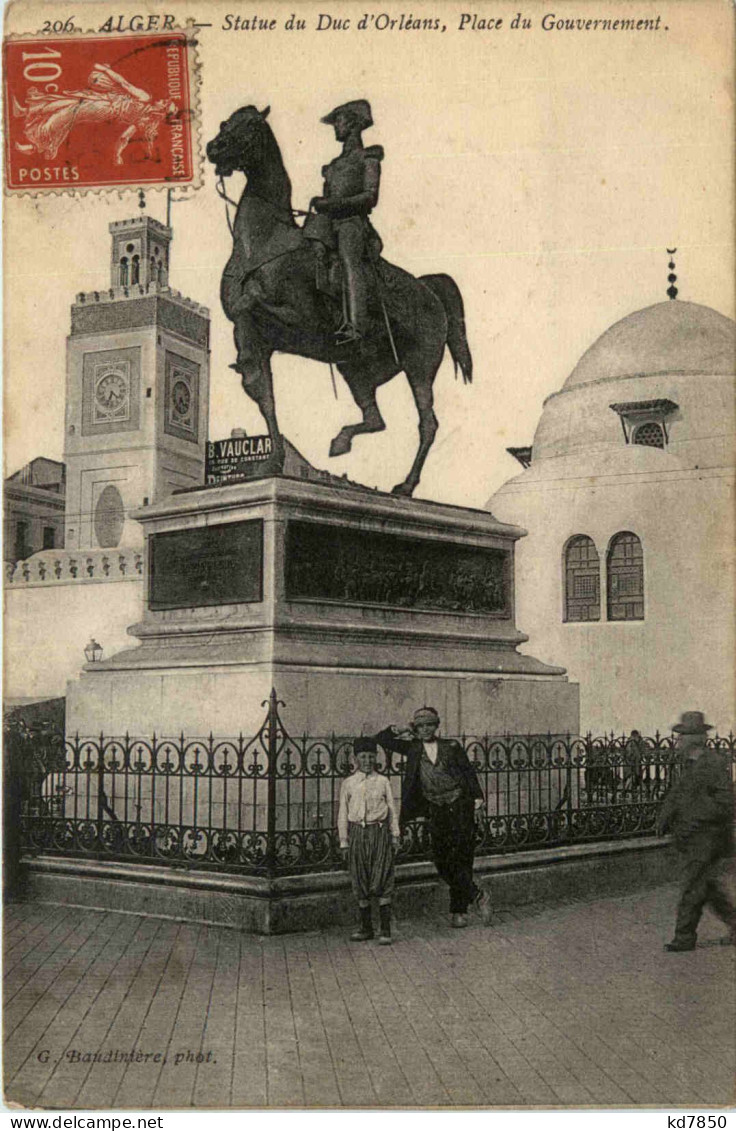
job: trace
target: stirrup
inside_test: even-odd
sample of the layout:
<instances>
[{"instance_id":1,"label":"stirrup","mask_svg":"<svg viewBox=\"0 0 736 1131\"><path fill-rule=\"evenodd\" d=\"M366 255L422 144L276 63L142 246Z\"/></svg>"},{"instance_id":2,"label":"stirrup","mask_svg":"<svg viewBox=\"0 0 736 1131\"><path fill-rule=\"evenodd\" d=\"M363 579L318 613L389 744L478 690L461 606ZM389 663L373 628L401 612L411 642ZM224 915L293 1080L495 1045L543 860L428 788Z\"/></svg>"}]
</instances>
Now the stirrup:
<instances>
[{"instance_id":1,"label":"stirrup","mask_svg":"<svg viewBox=\"0 0 736 1131\"><path fill-rule=\"evenodd\" d=\"M344 322L335 332L335 337L341 345L356 341L362 340L363 336L354 326L351 322Z\"/></svg>"}]
</instances>

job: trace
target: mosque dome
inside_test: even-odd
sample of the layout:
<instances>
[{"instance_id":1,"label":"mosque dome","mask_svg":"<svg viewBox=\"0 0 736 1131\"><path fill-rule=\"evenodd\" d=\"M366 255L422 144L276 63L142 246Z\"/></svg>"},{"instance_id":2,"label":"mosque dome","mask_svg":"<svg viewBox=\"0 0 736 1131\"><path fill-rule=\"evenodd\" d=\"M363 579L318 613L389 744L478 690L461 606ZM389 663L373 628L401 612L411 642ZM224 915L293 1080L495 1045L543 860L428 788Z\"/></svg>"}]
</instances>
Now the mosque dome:
<instances>
[{"instance_id":1,"label":"mosque dome","mask_svg":"<svg viewBox=\"0 0 736 1131\"><path fill-rule=\"evenodd\" d=\"M605 379L666 374L696 375L733 374L736 367L736 322L712 309L699 304L674 300L662 302L634 312L614 324L602 334L582 356L565 383L564 390Z\"/></svg>"},{"instance_id":2,"label":"mosque dome","mask_svg":"<svg viewBox=\"0 0 736 1131\"><path fill-rule=\"evenodd\" d=\"M614 323L583 354L564 385L545 399L531 446L509 450L525 468L494 493L487 506L498 520L523 527L528 532L515 549L515 587L517 622L544 663L563 664L581 690L581 718L586 729L662 728L695 693L719 727L733 727L734 711L734 471L736 464L736 323L709 307L674 299L641 309Z\"/></svg>"},{"instance_id":3,"label":"mosque dome","mask_svg":"<svg viewBox=\"0 0 736 1131\"><path fill-rule=\"evenodd\" d=\"M588 472L589 457L597 452L607 452L611 466L623 459L628 444L656 443L661 461L674 456L686 466L700 467L714 463L732 465L734 461L735 408L733 380L736 373L736 321L700 304L669 300L634 312L609 327L582 356L561 389L546 398L532 446L532 465L547 459L576 456Z\"/></svg>"}]
</instances>

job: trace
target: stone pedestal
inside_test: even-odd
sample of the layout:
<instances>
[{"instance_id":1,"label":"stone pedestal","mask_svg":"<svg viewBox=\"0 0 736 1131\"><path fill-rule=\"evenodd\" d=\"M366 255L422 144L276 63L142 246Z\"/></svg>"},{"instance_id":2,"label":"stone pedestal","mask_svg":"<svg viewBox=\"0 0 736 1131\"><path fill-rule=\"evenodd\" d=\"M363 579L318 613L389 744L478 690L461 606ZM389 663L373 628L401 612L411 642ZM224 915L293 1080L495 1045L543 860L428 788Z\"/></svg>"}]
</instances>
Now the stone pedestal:
<instances>
[{"instance_id":1,"label":"stone pedestal","mask_svg":"<svg viewBox=\"0 0 736 1131\"><path fill-rule=\"evenodd\" d=\"M253 735L263 724L266 700L273 687L284 704L281 717L291 734L369 734L390 723L405 723L418 706L429 703L438 708L443 734L574 733L578 730L578 686L567 682L564 671L517 652L527 637L516 628L514 617L514 544L525 532L480 511L390 496L348 485L275 477L230 486L187 491L134 514L146 532L145 573L147 590L143 620L128 630L140 643L92 666L67 688L67 733L85 735Z\"/></svg>"}]
</instances>

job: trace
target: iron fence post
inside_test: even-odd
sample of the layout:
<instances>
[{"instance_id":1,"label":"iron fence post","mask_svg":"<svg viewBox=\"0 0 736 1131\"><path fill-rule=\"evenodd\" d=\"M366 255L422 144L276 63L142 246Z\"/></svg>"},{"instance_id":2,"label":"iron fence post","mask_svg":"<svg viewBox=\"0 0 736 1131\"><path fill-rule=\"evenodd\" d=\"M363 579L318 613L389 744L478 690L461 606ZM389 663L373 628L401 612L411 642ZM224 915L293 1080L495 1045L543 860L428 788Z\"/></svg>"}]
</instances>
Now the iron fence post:
<instances>
[{"instance_id":1,"label":"iron fence post","mask_svg":"<svg viewBox=\"0 0 736 1131\"><path fill-rule=\"evenodd\" d=\"M278 700L275 688L272 689L269 699L267 719L267 754L268 758L267 775L267 822L266 869L269 877L274 877L276 870L276 761L278 749L278 733L279 727Z\"/></svg>"},{"instance_id":2,"label":"iron fence post","mask_svg":"<svg viewBox=\"0 0 736 1131\"><path fill-rule=\"evenodd\" d=\"M99 738L98 763L97 798L97 839L98 855L102 855L103 845L103 816L104 810L103 806L104 786L104 757L103 752L104 736L101 731Z\"/></svg>"},{"instance_id":3,"label":"iron fence post","mask_svg":"<svg viewBox=\"0 0 736 1131\"><path fill-rule=\"evenodd\" d=\"M572 796L572 752L573 746L572 737L568 734L565 741L567 767L566 768L566 790L567 800L566 804L567 812L567 838L571 841L573 838L573 814L574 808ZM552 749L550 734L550 749Z\"/></svg>"}]
</instances>

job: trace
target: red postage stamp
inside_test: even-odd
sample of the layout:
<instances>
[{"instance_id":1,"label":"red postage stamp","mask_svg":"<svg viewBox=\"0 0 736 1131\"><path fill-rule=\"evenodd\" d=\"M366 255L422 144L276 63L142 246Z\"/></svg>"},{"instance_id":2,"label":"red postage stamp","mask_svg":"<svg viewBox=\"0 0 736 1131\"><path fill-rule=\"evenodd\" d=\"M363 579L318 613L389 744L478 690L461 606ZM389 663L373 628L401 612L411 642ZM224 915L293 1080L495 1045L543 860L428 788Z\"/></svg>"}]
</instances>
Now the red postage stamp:
<instances>
[{"instance_id":1,"label":"red postage stamp","mask_svg":"<svg viewBox=\"0 0 736 1131\"><path fill-rule=\"evenodd\" d=\"M111 36L77 35L66 38L9 39L4 46L6 188L33 192L160 184L192 184L197 172L193 46L184 30L161 34Z\"/></svg>"}]
</instances>

